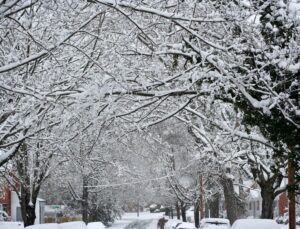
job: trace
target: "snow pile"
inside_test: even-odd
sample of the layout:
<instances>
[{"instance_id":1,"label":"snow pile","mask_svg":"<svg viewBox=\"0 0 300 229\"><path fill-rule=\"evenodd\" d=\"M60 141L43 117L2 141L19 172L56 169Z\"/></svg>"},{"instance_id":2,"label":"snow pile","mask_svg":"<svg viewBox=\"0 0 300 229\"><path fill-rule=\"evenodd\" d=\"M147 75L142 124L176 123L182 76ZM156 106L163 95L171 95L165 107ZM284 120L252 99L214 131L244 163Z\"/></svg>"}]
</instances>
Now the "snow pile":
<instances>
[{"instance_id":1,"label":"snow pile","mask_svg":"<svg viewBox=\"0 0 300 229\"><path fill-rule=\"evenodd\" d=\"M280 229L280 227L274 220L264 219L241 219L236 221L235 221L233 225L232 224L232 229Z\"/></svg>"},{"instance_id":2,"label":"snow pile","mask_svg":"<svg viewBox=\"0 0 300 229\"><path fill-rule=\"evenodd\" d=\"M0 222L0 228L3 229L23 229L24 227L22 223L16 222Z\"/></svg>"},{"instance_id":3,"label":"snow pile","mask_svg":"<svg viewBox=\"0 0 300 229\"><path fill-rule=\"evenodd\" d=\"M54 223L51 223L47 224L40 224L28 226L27 225L26 229L62 229L58 224ZM9 229L13 229L11 228L6 228Z\"/></svg>"},{"instance_id":4,"label":"snow pile","mask_svg":"<svg viewBox=\"0 0 300 229\"><path fill-rule=\"evenodd\" d=\"M105 227L102 222L90 222L92 223L88 223L87 228L88 229L105 229Z\"/></svg>"},{"instance_id":5,"label":"snow pile","mask_svg":"<svg viewBox=\"0 0 300 229\"><path fill-rule=\"evenodd\" d=\"M74 222L70 222L62 223L58 226L60 226L60 229L87 229L86 224L84 222L80 221L76 221Z\"/></svg>"}]
</instances>

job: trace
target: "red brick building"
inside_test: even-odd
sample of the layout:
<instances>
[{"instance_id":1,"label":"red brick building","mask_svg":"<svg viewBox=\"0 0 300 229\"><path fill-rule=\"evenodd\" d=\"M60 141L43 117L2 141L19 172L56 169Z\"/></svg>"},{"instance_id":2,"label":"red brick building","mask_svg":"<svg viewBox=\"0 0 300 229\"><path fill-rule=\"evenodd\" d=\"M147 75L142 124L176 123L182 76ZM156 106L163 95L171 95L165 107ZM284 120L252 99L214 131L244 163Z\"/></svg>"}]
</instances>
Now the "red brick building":
<instances>
[{"instance_id":1,"label":"red brick building","mask_svg":"<svg viewBox=\"0 0 300 229\"><path fill-rule=\"evenodd\" d=\"M286 192L283 193L279 195L278 206L278 210L279 216L284 216L284 213L288 212L288 197Z\"/></svg>"},{"instance_id":2,"label":"red brick building","mask_svg":"<svg viewBox=\"0 0 300 229\"><path fill-rule=\"evenodd\" d=\"M7 215L11 215L11 191L8 186L1 187L0 185L0 209L2 209L7 213L9 214Z\"/></svg>"}]
</instances>

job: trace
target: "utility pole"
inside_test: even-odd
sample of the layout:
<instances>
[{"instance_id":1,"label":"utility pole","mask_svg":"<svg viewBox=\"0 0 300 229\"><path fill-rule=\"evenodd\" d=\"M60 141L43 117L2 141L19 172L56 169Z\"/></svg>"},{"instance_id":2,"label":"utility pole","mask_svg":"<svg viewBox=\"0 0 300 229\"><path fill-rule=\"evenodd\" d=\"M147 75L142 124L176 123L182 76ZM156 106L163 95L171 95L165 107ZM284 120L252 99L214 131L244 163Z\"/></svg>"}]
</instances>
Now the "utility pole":
<instances>
[{"instance_id":1,"label":"utility pole","mask_svg":"<svg viewBox=\"0 0 300 229\"><path fill-rule=\"evenodd\" d=\"M140 201L138 197L137 206L137 217L139 217L140 213Z\"/></svg>"},{"instance_id":2,"label":"utility pole","mask_svg":"<svg viewBox=\"0 0 300 229\"><path fill-rule=\"evenodd\" d=\"M294 188L295 182L295 168L293 160L290 158L288 161L288 182L289 188L288 192L289 202L289 229L296 229L296 213L295 215L296 210L295 207L296 203L295 199L296 197Z\"/></svg>"}]
</instances>

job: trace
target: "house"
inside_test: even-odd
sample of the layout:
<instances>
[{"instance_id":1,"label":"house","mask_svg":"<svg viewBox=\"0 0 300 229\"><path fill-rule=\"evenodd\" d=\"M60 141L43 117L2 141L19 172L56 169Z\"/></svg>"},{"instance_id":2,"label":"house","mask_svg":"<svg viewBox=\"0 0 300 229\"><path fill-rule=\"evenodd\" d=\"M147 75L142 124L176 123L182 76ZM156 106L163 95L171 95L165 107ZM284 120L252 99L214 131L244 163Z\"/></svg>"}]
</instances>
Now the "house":
<instances>
[{"instance_id":1,"label":"house","mask_svg":"<svg viewBox=\"0 0 300 229\"><path fill-rule=\"evenodd\" d=\"M276 198L274 202L274 206L276 206L274 210L274 216L277 217L283 217L287 215L288 213L288 205L289 201L288 198L288 194L287 192L283 192ZM299 216L300 216L300 195L296 196L296 215Z\"/></svg>"},{"instance_id":2,"label":"house","mask_svg":"<svg viewBox=\"0 0 300 229\"><path fill-rule=\"evenodd\" d=\"M19 201L17 193L13 191L7 186L3 186L0 190L0 210L2 210L6 212L9 216L9 220L14 221L22 221L21 210ZM44 223L45 200L38 198L37 201L35 210L36 214L35 224L39 224Z\"/></svg>"},{"instance_id":3,"label":"house","mask_svg":"<svg viewBox=\"0 0 300 229\"><path fill-rule=\"evenodd\" d=\"M246 215L247 217L260 218L261 214L262 206L262 199L259 186L253 181L247 181L244 186L244 190L247 194L247 198L246 199L247 203L246 210ZM274 217L281 217L285 216L288 212L288 203L289 201L287 192L282 193L276 197L273 203L273 213ZM300 205L298 204L296 206L296 215L300 216ZM300 196L297 196L297 201L295 202L300 203ZM282 185L286 185L287 181L283 181Z\"/></svg>"},{"instance_id":4,"label":"house","mask_svg":"<svg viewBox=\"0 0 300 229\"><path fill-rule=\"evenodd\" d=\"M0 210L6 212L10 217L11 213L11 192L9 188L10 187L5 186L1 187L0 185Z\"/></svg>"},{"instance_id":5,"label":"house","mask_svg":"<svg viewBox=\"0 0 300 229\"><path fill-rule=\"evenodd\" d=\"M249 195L247 198L246 215L249 217L258 218L262 217L261 216L262 200L260 192L260 190L256 189L253 189L249 190Z\"/></svg>"}]
</instances>

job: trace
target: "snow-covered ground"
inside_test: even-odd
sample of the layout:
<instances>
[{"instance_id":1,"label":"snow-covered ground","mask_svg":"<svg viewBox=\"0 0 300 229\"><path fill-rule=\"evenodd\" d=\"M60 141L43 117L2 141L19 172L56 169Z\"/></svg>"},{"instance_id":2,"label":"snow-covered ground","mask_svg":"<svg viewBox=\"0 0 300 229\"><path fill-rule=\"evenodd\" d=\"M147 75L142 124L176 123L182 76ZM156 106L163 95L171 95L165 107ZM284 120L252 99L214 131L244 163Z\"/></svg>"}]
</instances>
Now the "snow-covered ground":
<instances>
[{"instance_id":1,"label":"snow-covered ground","mask_svg":"<svg viewBox=\"0 0 300 229\"><path fill-rule=\"evenodd\" d=\"M138 218L136 213L125 213L122 218L123 219L118 220L110 227L107 229L156 229L157 227L157 222L159 218L163 217L163 213L159 213L141 212L139 217ZM288 225L280 225L280 229L288 229ZM299 225L296 229L300 229ZM176 221L178 220L174 220L174 222Z\"/></svg>"},{"instance_id":2,"label":"snow-covered ground","mask_svg":"<svg viewBox=\"0 0 300 229\"><path fill-rule=\"evenodd\" d=\"M157 227L157 223L159 218L163 217L163 213L159 213L141 212L139 216L139 218L136 213L125 213L120 220L116 220L114 224L110 227L107 229L156 229ZM18 223L10 222L0 222L0 229L19 229L23 228ZM280 225L280 229L288 229L288 225ZM46 224L43 224L43 226L39 225L35 225L35 228L44 228L42 227ZM173 220L169 220L172 221L177 222L179 221L175 219ZM299 225L296 229L300 229ZM171 225L171 222L167 223ZM50 224L46 225L50 227ZM167 225L166 224L166 229L167 229Z\"/></svg>"},{"instance_id":3,"label":"snow-covered ground","mask_svg":"<svg viewBox=\"0 0 300 229\"><path fill-rule=\"evenodd\" d=\"M163 213L155 213L145 212L141 212L138 218L137 213L125 213L122 217L122 219L116 221L109 229L120 229L141 228L150 229L157 228L157 222L159 218L163 217Z\"/></svg>"},{"instance_id":4,"label":"snow-covered ground","mask_svg":"<svg viewBox=\"0 0 300 229\"><path fill-rule=\"evenodd\" d=\"M287 225L280 225L280 228L283 229L289 229L289 226ZM295 228L300 229L300 226L298 226Z\"/></svg>"}]
</instances>

